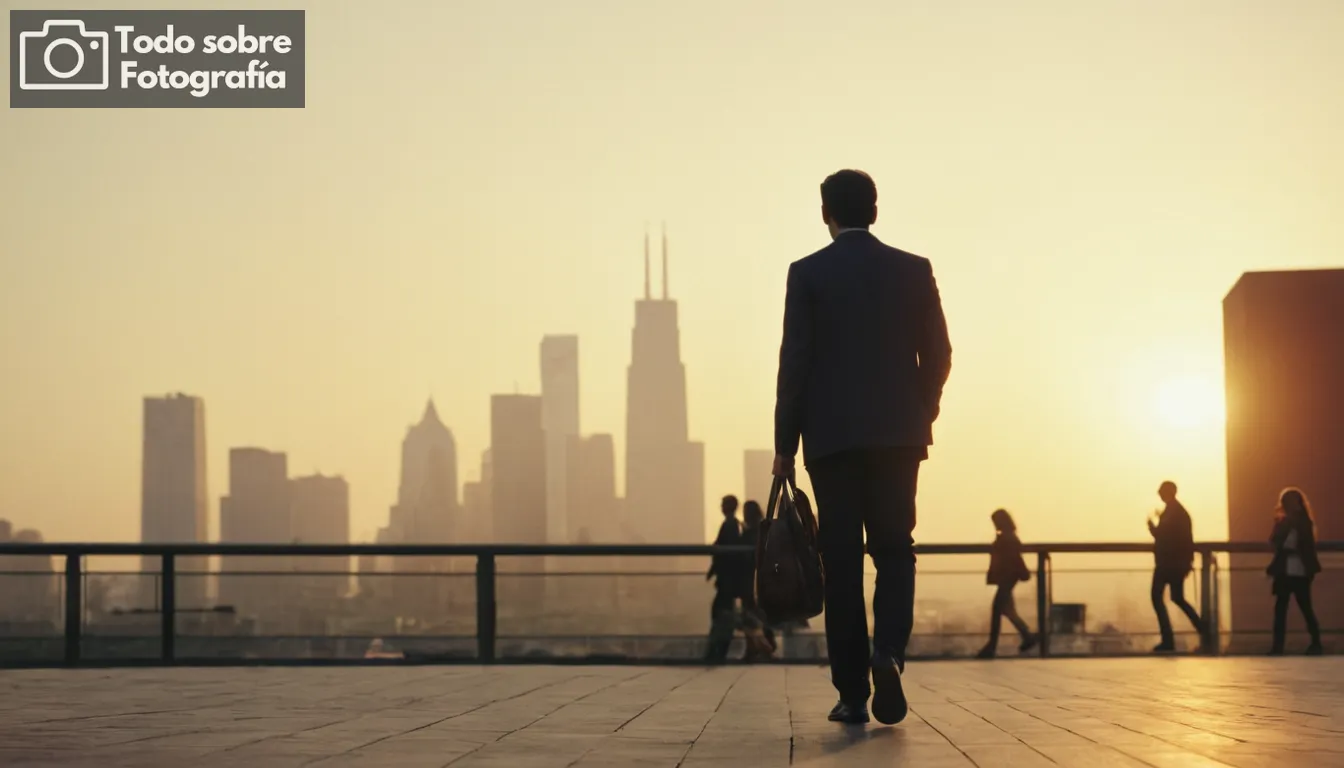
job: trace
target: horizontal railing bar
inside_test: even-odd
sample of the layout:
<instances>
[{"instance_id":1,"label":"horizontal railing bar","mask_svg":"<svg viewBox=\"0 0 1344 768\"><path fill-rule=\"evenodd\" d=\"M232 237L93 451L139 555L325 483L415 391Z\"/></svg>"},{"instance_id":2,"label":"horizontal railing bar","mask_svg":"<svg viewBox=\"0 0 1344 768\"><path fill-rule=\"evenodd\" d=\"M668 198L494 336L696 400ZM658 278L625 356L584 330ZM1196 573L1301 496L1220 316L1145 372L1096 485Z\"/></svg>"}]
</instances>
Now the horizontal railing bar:
<instances>
[{"instance_id":1,"label":"horizontal railing bar","mask_svg":"<svg viewBox=\"0 0 1344 768\"><path fill-rule=\"evenodd\" d=\"M753 548L744 546L718 547L707 545L551 545L517 544L482 545L448 544L268 544L200 543L169 544L147 543L0 543L0 555L31 555L150 556L170 554L183 557L202 556L357 556L362 555L424 557L472 557L486 555L523 557L566 556L700 556L751 552Z\"/></svg>"},{"instance_id":2,"label":"horizontal railing bar","mask_svg":"<svg viewBox=\"0 0 1344 768\"><path fill-rule=\"evenodd\" d=\"M358 556L362 555L419 557L428 556L451 557L492 556L517 557L708 556L718 554L745 554L755 550L749 546L671 545L429 544L269 544L201 543L162 544L158 543L8 543L0 543L0 555L163 556ZM1024 552L1058 554L1101 554L1152 553L1152 542L1024 543ZM991 553L991 544L931 544L916 544L915 554L944 555L982 555ZM1195 552L1232 553L1270 553L1273 547L1266 542L1204 542L1195 544ZM1317 543L1318 552L1344 552L1344 540Z\"/></svg>"},{"instance_id":3,"label":"horizontal railing bar","mask_svg":"<svg viewBox=\"0 0 1344 768\"><path fill-rule=\"evenodd\" d=\"M190 577L270 576L299 578L304 577L346 578L351 577L425 577L475 579L475 574L470 572L406 571L259 571L225 571L185 570L177 569L174 575L179 579ZM621 576L639 577L672 576L703 577L704 569L699 570L653 571L507 571L498 574L502 577L533 576ZM82 575L86 577L157 577L161 574L156 571L84 571ZM0 571L0 577L13 576L52 577L52 571L32 571L12 572ZM943 571L924 569L925 573L982 574L983 570L963 571Z\"/></svg>"},{"instance_id":4,"label":"horizontal railing bar","mask_svg":"<svg viewBox=\"0 0 1344 768\"><path fill-rule=\"evenodd\" d=\"M345 571L214 571L177 569L174 575L179 579L197 577L268 576L294 578L311 576L329 578L424 577L474 579L475 573L424 571L381 571L363 572L355 570ZM703 577L705 572L700 570L632 571L626 570L590 571L505 571L497 575L501 577L533 577L576 576L587 577L610 576L635 577ZM1132 568L1058 568L1057 573L1126 573L1149 574L1152 569ZM84 577L156 577L160 575L157 571L129 571L83 571ZM984 576L984 568L952 570L922 567L919 573L927 575L966 576ZM14 572L0 571L0 576L29 576L51 578L52 571L30 571ZM1243 570L1262 570L1257 567Z\"/></svg>"}]
</instances>

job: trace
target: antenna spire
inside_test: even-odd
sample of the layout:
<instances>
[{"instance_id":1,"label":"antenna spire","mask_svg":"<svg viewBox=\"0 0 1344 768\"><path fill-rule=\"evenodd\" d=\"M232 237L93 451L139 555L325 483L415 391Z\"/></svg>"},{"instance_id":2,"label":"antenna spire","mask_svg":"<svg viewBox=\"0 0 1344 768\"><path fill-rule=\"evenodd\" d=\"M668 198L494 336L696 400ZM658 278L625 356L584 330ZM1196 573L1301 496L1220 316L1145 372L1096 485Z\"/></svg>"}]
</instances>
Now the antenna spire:
<instances>
[{"instance_id":1,"label":"antenna spire","mask_svg":"<svg viewBox=\"0 0 1344 768\"><path fill-rule=\"evenodd\" d=\"M662 224L662 299L668 300L668 247L666 225L665 220Z\"/></svg>"},{"instance_id":2,"label":"antenna spire","mask_svg":"<svg viewBox=\"0 0 1344 768\"><path fill-rule=\"evenodd\" d=\"M644 292L646 300L651 298L650 257L650 245L648 227L647 222L645 226L644 243Z\"/></svg>"}]
</instances>

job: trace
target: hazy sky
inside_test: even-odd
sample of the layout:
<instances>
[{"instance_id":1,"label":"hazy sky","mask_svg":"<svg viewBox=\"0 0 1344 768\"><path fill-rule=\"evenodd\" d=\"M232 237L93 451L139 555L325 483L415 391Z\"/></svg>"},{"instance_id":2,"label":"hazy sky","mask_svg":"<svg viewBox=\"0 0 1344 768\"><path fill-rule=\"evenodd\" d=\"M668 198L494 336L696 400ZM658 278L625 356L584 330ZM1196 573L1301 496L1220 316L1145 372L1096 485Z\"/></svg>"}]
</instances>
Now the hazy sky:
<instances>
[{"instance_id":1,"label":"hazy sky","mask_svg":"<svg viewBox=\"0 0 1344 768\"><path fill-rule=\"evenodd\" d=\"M475 480L489 437L489 394L539 391L538 344L545 333L580 334L583 431L622 433L633 302L641 290L643 224L668 220L694 438L707 442L707 515L718 494L741 491L743 448L768 448L786 265L826 243L816 187L827 173L849 165L870 171L879 185L879 237L933 260L949 320L955 362L919 496L921 541L985 540L993 507L1013 509L1025 539L1141 539L1160 479L1176 479L1203 539L1226 536L1221 374L1221 299L1243 270L1338 265L1344 248L1344 4L1335 0L847 1L327 0L309 3L306 110L2 110L0 120L0 516L59 540L133 540L138 534L141 397L180 390L206 398L212 526L227 482L227 449L247 444L288 452L293 473L342 472L351 483L354 536L369 538L395 499L400 440L431 394L458 439L461 477Z\"/></svg>"}]
</instances>

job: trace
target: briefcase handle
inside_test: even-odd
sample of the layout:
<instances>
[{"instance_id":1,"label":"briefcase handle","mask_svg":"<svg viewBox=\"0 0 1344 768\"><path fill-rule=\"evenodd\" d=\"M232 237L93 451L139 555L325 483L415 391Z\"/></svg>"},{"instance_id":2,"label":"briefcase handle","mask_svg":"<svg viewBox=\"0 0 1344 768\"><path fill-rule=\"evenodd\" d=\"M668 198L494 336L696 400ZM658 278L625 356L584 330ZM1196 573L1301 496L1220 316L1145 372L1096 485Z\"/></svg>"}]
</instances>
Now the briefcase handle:
<instances>
[{"instance_id":1,"label":"briefcase handle","mask_svg":"<svg viewBox=\"0 0 1344 768\"><path fill-rule=\"evenodd\" d=\"M774 519L779 500L783 494L787 492L790 503L794 501L797 491L793 478L782 478L774 475L765 517L766 522Z\"/></svg>"}]
</instances>

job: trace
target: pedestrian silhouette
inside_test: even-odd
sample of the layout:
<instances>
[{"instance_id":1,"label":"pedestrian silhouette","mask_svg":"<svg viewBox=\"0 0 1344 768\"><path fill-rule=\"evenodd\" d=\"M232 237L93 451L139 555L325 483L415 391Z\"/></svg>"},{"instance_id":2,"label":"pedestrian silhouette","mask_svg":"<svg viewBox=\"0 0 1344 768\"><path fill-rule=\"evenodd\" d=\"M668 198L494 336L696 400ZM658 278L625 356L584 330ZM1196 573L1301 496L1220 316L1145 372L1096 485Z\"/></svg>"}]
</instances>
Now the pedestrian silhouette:
<instances>
[{"instance_id":1,"label":"pedestrian silhouette","mask_svg":"<svg viewBox=\"0 0 1344 768\"><path fill-rule=\"evenodd\" d=\"M711 626L705 660L711 663L721 663L726 660L732 640L736 621L736 602L742 591L741 585L744 568L741 557L734 554L714 554L705 579L714 581L715 593L711 606ZM741 527L736 517L739 502L735 496L727 495L721 500L721 511L724 518L713 546L734 546L742 543Z\"/></svg>"},{"instance_id":2,"label":"pedestrian silhouette","mask_svg":"<svg viewBox=\"0 0 1344 768\"><path fill-rule=\"evenodd\" d=\"M920 464L926 458L952 358L947 327L930 261L884 244L868 230L878 215L874 180L862 171L841 170L821 183L822 217L834 242L789 266L775 410L775 476L792 478L800 440L818 506L820 548L825 570L825 623L832 682L840 697L828 719L845 723L867 723L870 692L873 717L885 724L900 722L909 711L900 678L913 623L915 495ZM864 582L865 532L867 550L877 572L873 608L873 648L870 656Z\"/></svg>"},{"instance_id":3,"label":"pedestrian silhouette","mask_svg":"<svg viewBox=\"0 0 1344 768\"><path fill-rule=\"evenodd\" d=\"M978 653L978 658L985 659L995 658L1000 632L1001 619L1006 617L1022 637L1019 652L1026 653L1038 645L1039 640L1016 610L1013 591L1017 583L1027 581L1031 578L1031 573L1022 556L1022 545L1018 537L1014 520L1006 510L998 509L991 514L991 520L995 527L996 537L992 546L990 564L985 583L996 587L991 614L990 635L987 645Z\"/></svg>"},{"instance_id":4,"label":"pedestrian silhouette","mask_svg":"<svg viewBox=\"0 0 1344 768\"><path fill-rule=\"evenodd\" d=\"M1275 597L1272 655L1281 655L1284 651L1287 615L1290 600L1295 598L1304 618L1311 640L1306 654L1319 656L1323 650L1319 626L1312 604L1312 580L1322 570L1316 549L1316 531L1313 513L1305 494L1298 488L1288 488L1282 492L1275 514L1276 522L1270 539L1274 546L1275 554L1266 572L1273 578L1273 593Z\"/></svg>"},{"instance_id":5,"label":"pedestrian silhouette","mask_svg":"<svg viewBox=\"0 0 1344 768\"><path fill-rule=\"evenodd\" d=\"M1203 650L1206 635L1204 623L1193 606L1185 600L1183 583L1193 569L1194 551L1192 521L1188 512L1177 499L1177 487L1174 482L1166 481L1159 486L1158 495L1165 505L1155 519L1148 520L1148 528L1154 539L1155 568L1152 582L1151 597L1161 633L1161 641L1153 650L1158 653L1172 652L1176 650L1172 626L1164 600L1164 592L1169 591L1171 602L1183 611L1200 636L1199 650Z\"/></svg>"}]
</instances>

